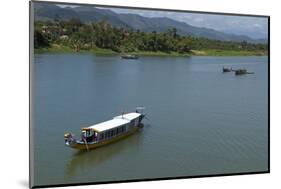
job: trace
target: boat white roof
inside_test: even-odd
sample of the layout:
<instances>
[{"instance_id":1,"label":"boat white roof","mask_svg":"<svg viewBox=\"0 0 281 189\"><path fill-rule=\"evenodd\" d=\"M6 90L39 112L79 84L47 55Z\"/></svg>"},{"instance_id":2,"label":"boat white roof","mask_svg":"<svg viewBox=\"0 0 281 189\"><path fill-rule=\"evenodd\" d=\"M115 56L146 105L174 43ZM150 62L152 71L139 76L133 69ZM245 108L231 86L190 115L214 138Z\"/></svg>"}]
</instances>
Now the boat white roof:
<instances>
[{"instance_id":1,"label":"boat white roof","mask_svg":"<svg viewBox=\"0 0 281 189\"><path fill-rule=\"evenodd\" d=\"M87 128L90 128L98 132L102 132L113 128L121 126L128 123L132 120L136 118L142 114L136 113L127 113L129 114L125 114L118 116L114 117L112 120L107 121L96 124L89 127Z\"/></svg>"},{"instance_id":2,"label":"boat white roof","mask_svg":"<svg viewBox=\"0 0 281 189\"><path fill-rule=\"evenodd\" d=\"M141 115L140 113L132 112L133 113L129 113L121 115L114 117L114 119L126 119L130 121L134 119L135 119Z\"/></svg>"}]
</instances>

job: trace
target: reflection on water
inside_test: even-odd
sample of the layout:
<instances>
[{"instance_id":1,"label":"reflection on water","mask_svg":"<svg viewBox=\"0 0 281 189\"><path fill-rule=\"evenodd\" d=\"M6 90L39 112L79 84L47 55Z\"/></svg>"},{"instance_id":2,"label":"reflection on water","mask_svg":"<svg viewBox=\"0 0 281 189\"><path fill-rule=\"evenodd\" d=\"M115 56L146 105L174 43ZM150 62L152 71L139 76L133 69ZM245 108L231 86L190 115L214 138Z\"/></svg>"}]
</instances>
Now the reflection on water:
<instances>
[{"instance_id":1,"label":"reflection on water","mask_svg":"<svg viewBox=\"0 0 281 189\"><path fill-rule=\"evenodd\" d=\"M99 148L93 149L89 151L78 151L74 153L72 157L68 162L65 167L65 172L66 180L71 179L76 174L77 170L86 170L90 169L94 170L96 165L102 163L123 152L128 146L132 146L137 149L140 144L142 143L143 136L143 132L144 131L140 130L135 133L125 138L110 144L103 146Z\"/></svg>"}]
</instances>

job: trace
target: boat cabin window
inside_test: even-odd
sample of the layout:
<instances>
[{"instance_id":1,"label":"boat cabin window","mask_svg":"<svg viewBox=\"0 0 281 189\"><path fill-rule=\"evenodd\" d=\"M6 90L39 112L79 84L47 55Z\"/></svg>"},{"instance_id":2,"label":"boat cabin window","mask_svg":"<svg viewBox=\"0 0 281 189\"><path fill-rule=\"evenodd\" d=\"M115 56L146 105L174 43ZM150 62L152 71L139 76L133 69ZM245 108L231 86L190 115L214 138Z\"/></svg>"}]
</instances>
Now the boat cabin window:
<instances>
[{"instance_id":1,"label":"boat cabin window","mask_svg":"<svg viewBox=\"0 0 281 189\"><path fill-rule=\"evenodd\" d=\"M107 130L105 133L105 138L109 138L108 137L109 132Z\"/></svg>"},{"instance_id":2,"label":"boat cabin window","mask_svg":"<svg viewBox=\"0 0 281 189\"><path fill-rule=\"evenodd\" d=\"M104 131L104 132L99 134L99 139L101 140L110 138L114 136L116 136L122 133L126 132L126 125L124 125L116 128L114 128L110 130ZM98 133L94 132L96 133L96 134ZM95 134L94 135L96 136Z\"/></svg>"},{"instance_id":3,"label":"boat cabin window","mask_svg":"<svg viewBox=\"0 0 281 189\"><path fill-rule=\"evenodd\" d=\"M116 130L116 128L114 128L113 131L113 136L117 135Z\"/></svg>"},{"instance_id":4,"label":"boat cabin window","mask_svg":"<svg viewBox=\"0 0 281 189\"><path fill-rule=\"evenodd\" d=\"M116 130L116 135L120 134L121 132L121 127L117 127Z\"/></svg>"},{"instance_id":5,"label":"boat cabin window","mask_svg":"<svg viewBox=\"0 0 281 189\"><path fill-rule=\"evenodd\" d=\"M104 133L101 133L100 136L100 140L103 140L104 138Z\"/></svg>"}]
</instances>

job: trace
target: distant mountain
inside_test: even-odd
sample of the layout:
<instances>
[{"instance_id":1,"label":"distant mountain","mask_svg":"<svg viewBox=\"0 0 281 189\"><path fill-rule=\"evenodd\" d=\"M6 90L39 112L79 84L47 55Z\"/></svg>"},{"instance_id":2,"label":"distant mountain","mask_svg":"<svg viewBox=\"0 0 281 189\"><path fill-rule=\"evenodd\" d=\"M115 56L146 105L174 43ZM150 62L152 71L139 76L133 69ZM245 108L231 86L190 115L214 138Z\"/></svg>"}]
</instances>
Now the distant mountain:
<instances>
[{"instance_id":1,"label":"distant mountain","mask_svg":"<svg viewBox=\"0 0 281 189\"><path fill-rule=\"evenodd\" d=\"M99 9L91 6L67 7L61 7L54 4L44 3L35 3L35 20L68 20L72 18L76 18L80 20L85 23L92 22L96 22L104 19L108 22L114 26L143 31L148 32L154 31L161 32L167 31L169 29L176 28L179 35L187 35L195 37L204 37L210 39L220 40L225 41L234 41L238 42L245 41L253 43L267 43L267 39L253 39L247 36L241 35L236 35L222 32L212 29L192 26L184 22L177 21L166 17L157 17L151 18L145 17L135 14L119 14L107 9Z\"/></svg>"}]
</instances>

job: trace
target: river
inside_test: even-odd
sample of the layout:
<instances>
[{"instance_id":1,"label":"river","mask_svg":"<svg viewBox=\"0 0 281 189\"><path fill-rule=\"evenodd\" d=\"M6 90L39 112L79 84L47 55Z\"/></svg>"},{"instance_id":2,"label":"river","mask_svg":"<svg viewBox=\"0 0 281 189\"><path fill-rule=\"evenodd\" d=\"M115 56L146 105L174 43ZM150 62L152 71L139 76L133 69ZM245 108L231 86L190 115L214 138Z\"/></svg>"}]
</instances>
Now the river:
<instances>
[{"instance_id":1,"label":"river","mask_svg":"<svg viewBox=\"0 0 281 189\"><path fill-rule=\"evenodd\" d=\"M155 178L220 174L268 171L268 57L255 56L250 57L213 57L209 56L179 57L141 57L136 60L126 60L116 56L97 56L85 53L69 54L44 53L35 55L33 67L32 100L32 127L34 167L34 185L63 184ZM139 132L121 141L87 152L78 152L65 146L63 138L64 132L71 132L79 136L80 128L108 120L124 112L134 111L136 106L145 106L149 120L144 120L144 128ZM222 66L247 69L255 74L236 76L232 73L222 73Z\"/></svg>"}]
</instances>

